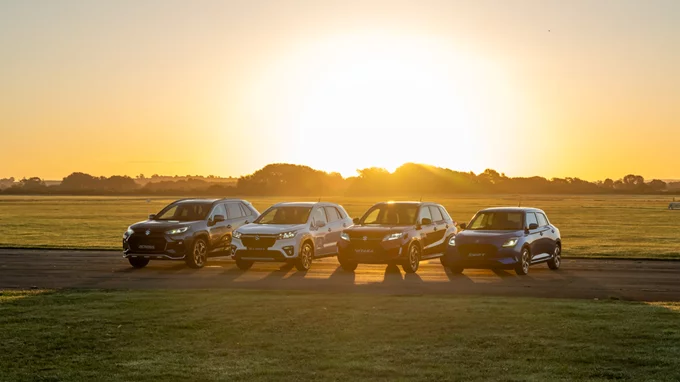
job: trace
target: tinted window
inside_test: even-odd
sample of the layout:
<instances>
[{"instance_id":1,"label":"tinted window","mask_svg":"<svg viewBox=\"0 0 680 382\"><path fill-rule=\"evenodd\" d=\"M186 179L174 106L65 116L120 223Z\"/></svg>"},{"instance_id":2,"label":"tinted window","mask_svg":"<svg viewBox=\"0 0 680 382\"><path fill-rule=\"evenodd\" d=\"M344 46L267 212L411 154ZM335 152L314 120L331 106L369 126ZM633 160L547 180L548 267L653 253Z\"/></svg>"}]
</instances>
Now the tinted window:
<instances>
[{"instance_id":1,"label":"tinted window","mask_svg":"<svg viewBox=\"0 0 680 382\"><path fill-rule=\"evenodd\" d=\"M396 225L410 225L415 224L417 210L418 206L413 204L379 204L368 210L360 220L360 224Z\"/></svg>"},{"instance_id":2,"label":"tinted window","mask_svg":"<svg viewBox=\"0 0 680 382\"><path fill-rule=\"evenodd\" d=\"M340 220L341 218L337 210L333 207L325 207L325 211L329 222L332 222Z\"/></svg>"},{"instance_id":3,"label":"tinted window","mask_svg":"<svg viewBox=\"0 0 680 382\"><path fill-rule=\"evenodd\" d=\"M534 213L527 213L526 216L526 225L527 229L531 224L538 224L538 222Z\"/></svg>"},{"instance_id":4,"label":"tinted window","mask_svg":"<svg viewBox=\"0 0 680 382\"><path fill-rule=\"evenodd\" d=\"M542 226L547 226L548 224L547 218L541 213L537 213L536 216L537 217L539 226L544 227Z\"/></svg>"},{"instance_id":5,"label":"tinted window","mask_svg":"<svg viewBox=\"0 0 680 382\"><path fill-rule=\"evenodd\" d=\"M239 205L244 216L250 216L252 214L250 210L244 205L243 204L239 204Z\"/></svg>"},{"instance_id":6,"label":"tinted window","mask_svg":"<svg viewBox=\"0 0 680 382\"><path fill-rule=\"evenodd\" d=\"M477 214L470 223L468 229L473 230L522 230L522 212L485 211Z\"/></svg>"},{"instance_id":7,"label":"tinted window","mask_svg":"<svg viewBox=\"0 0 680 382\"><path fill-rule=\"evenodd\" d=\"M166 220L189 221L194 221L206 219L211 207L211 204L205 203L185 203L187 202L171 205L163 209L155 218L155 220Z\"/></svg>"},{"instance_id":8,"label":"tinted window","mask_svg":"<svg viewBox=\"0 0 680 382\"><path fill-rule=\"evenodd\" d=\"M423 222L421 221L425 218L432 220L432 216L431 215L428 207L422 207L420 210L418 220L418 222Z\"/></svg>"},{"instance_id":9,"label":"tinted window","mask_svg":"<svg viewBox=\"0 0 680 382\"><path fill-rule=\"evenodd\" d=\"M440 210L435 206L430 206L429 208L433 221L438 222L444 220Z\"/></svg>"},{"instance_id":10,"label":"tinted window","mask_svg":"<svg viewBox=\"0 0 680 382\"><path fill-rule=\"evenodd\" d=\"M307 221L312 208L308 207L300 207L286 206L284 207L274 207L270 208L257 218L254 223L263 224L305 224Z\"/></svg>"},{"instance_id":11,"label":"tinted window","mask_svg":"<svg viewBox=\"0 0 680 382\"><path fill-rule=\"evenodd\" d=\"M222 204L220 203L214 207L211 213L209 218L212 219L213 219L215 215L222 215L225 219L229 218L227 216L227 213L224 204Z\"/></svg>"},{"instance_id":12,"label":"tinted window","mask_svg":"<svg viewBox=\"0 0 680 382\"><path fill-rule=\"evenodd\" d=\"M333 207L336 209L336 210L341 219L342 219L346 218L346 214L344 213L343 212L342 208Z\"/></svg>"},{"instance_id":13,"label":"tinted window","mask_svg":"<svg viewBox=\"0 0 680 382\"><path fill-rule=\"evenodd\" d=\"M321 223L319 222L327 223L326 215L324 211L324 208L320 207L319 207L314 210L312 217L312 222L315 223Z\"/></svg>"},{"instance_id":14,"label":"tinted window","mask_svg":"<svg viewBox=\"0 0 680 382\"><path fill-rule=\"evenodd\" d=\"M238 203L228 203L227 206L228 218L231 219L237 219L243 217L243 213Z\"/></svg>"}]
</instances>

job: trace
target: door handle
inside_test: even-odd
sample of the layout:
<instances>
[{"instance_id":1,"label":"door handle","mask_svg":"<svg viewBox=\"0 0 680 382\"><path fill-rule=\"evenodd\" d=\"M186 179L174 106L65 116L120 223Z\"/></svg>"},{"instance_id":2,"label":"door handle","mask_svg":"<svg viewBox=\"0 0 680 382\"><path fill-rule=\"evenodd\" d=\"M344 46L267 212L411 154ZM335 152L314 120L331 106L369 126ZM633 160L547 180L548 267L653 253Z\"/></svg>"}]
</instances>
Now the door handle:
<instances>
[{"instance_id":1,"label":"door handle","mask_svg":"<svg viewBox=\"0 0 680 382\"><path fill-rule=\"evenodd\" d=\"M346 223L343 223L343 227L346 227L347 226Z\"/></svg>"},{"instance_id":2,"label":"door handle","mask_svg":"<svg viewBox=\"0 0 680 382\"><path fill-rule=\"evenodd\" d=\"M435 231L437 231L437 227L435 225L434 230Z\"/></svg>"},{"instance_id":3,"label":"door handle","mask_svg":"<svg viewBox=\"0 0 680 382\"><path fill-rule=\"evenodd\" d=\"M232 225L230 224L226 226L226 228L231 229L232 227Z\"/></svg>"},{"instance_id":4,"label":"door handle","mask_svg":"<svg viewBox=\"0 0 680 382\"><path fill-rule=\"evenodd\" d=\"M543 236L543 231L542 232L541 230L540 235Z\"/></svg>"},{"instance_id":5,"label":"door handle","mask_svg":"<svg viewBox=\"0 0 680 382\"><path fill-rule=\"evenodd\" d=\"M244 224L249 224L249 222L247 219Z\"/></svg>"},{"instance_id":6,"label":"door handle","mask_svg":"<svg viewBox=\"0 0 680 382\"><path fill-rule=\"evenodd\" d=\"M332 232L332 229L330 228L328 228L328 232Z\"/></svg>"},{"instance_id":7,"label":"door handle","mask_svg":"<svg viewBox=\"0 0 680 382\"><path fill-rule=\"evenodd\" d=\"M448 223L445 227L446 227L447 230L449 227Z\"/></svg>"}]
</instances>

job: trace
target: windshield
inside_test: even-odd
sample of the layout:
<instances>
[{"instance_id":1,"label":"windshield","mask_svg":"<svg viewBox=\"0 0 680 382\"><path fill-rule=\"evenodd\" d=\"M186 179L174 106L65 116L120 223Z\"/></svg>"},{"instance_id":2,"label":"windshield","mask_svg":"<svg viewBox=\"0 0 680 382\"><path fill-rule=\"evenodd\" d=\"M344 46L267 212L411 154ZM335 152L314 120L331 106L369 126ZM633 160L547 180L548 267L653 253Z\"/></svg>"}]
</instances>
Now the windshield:
<instances>
[{"instance_id":1,"label":"windshield","mask_svg":"<svg viewBox=\"0 0 680 382\"><path fill-rule=\"evenodd\" d=\"M504 230L511 231L522 230L523 218L523 213L521 212L493 211L495 212L481 212L476 215L471 222L468 227L469 230Z\"/></svg>"},{"instance_id":2,"label":"windshield","mask_svg":"<svg viewBox=\"0 0 680 382\"><path fill-rule=\"evenodd\" d=\"M257 224L305 224L307 221L312 207L303 207L285 206L283 207L273 207L264 212L261 216L253 222Z\"/></svg>"},{"instance_id":3,"label":"windshield","mask_svg":"<svg viewBox=\"0 0 680 382\"><path fill-rule=\"evenodd\" d=\"M360 224L365 225L375 224L378 225L388 225L392 226L399 225L412 225L416 223L416 216L418 209L418 204L380 204L369 209L360 220Z\"/></svg>"},{"instance_id":4,"label":"windshield","mask_svg":"<svg viewBox=\"0 0 680 382\"><path fill-rule=\"evenodd\" d=\"M204 220L209 212L211 204L207 203L179 203L169 205L156 215L155 220L178 221L193 221Z\"/></svg>"}]
</instances>

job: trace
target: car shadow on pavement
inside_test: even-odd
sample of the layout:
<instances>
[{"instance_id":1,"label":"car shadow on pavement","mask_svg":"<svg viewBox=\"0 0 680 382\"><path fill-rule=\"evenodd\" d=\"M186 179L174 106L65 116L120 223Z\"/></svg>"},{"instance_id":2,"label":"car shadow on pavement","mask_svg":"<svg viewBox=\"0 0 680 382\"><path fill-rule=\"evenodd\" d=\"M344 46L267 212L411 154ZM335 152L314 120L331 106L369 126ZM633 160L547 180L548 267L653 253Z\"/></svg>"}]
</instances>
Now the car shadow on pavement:
<instances>
[{"instance_id":1,"label":"car shadow on pavement","mask_svg":"<svg viewBox=\"0 0 680 382\"><path fill-rule=\"evenodd\" d=\"M356 275L354 271L351 272L343 270L341 266L338 266L330 275L327 280L331 282L336 282L346 284L354 284L356 277Z\"/></svg>"}]
</instances>

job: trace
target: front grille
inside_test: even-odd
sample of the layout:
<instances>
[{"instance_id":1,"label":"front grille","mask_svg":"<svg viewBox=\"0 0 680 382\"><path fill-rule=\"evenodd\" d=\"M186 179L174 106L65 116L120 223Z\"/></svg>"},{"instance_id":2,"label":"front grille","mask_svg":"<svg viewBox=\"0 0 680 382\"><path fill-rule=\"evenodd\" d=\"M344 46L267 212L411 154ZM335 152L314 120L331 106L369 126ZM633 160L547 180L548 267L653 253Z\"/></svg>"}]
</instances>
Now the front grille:
<instances>
[{"instance_id":1,"label":"front grille","mask_svg":"<svg viewBox=\"0 0 680 382\"><path fill-rule=\"evenodd\" d=\"M488 257L492 257L496 255L497 251L496 246L489 244L462 244L458 246L458 250L461 255L466 256L472 253L482 253Z\"/></svg>"},{"instance_id":2,"label":"front grille","mask_svg":"<svg viewBox=\"0 0 680 382\"><path fill-rule=\"evenodd\" d=\"M363 241L363 238L366 237L367 241L382 241L386 235L386 233L384 232L368 232L362 233L358 232L356 233L351 233L349 234L351 242L352 241Z\"/></svg>"},{"instance_id":3,"label":"front grille","mask_svg":"<svg viewBox=\"0 0 680 382\"><path fill-rule=\"evenodd\" d=\"M128 240L128 244L130 248L133 252L140 253L164 253L166 246L166 241L164 237L155 236L137 235L136 234L131 236Z\"/></svg>"},{"instance_id":4,"label":"front grille","mask_svg":"<svg viewBox=\"0 0 680 382\"><path fill-rule=\"evenodd\" d=\"M244 246L250 248L268 248L274 245L276 241L277 237L275 236L253 235L242 235L241 240Z\"/></svg>"}]
</instances>

